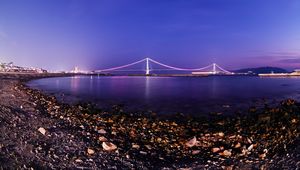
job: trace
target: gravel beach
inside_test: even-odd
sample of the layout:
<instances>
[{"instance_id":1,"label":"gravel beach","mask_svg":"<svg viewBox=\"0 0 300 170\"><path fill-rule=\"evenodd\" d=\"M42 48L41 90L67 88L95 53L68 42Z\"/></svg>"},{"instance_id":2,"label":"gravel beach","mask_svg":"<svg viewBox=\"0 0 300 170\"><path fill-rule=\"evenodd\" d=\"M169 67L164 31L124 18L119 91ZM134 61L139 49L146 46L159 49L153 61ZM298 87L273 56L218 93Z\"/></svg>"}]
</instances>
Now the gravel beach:
<instances>
[{"instance_id":1,"label":"gravel beach","mask_svg":"<svg viewBox=\"0 0 300 170\"><path fill-rule=\"evenodd\" d=\"M153 113L125 113L119 106L112 106L112 111L108 113L96 108L90 103L71 105L59 103L53 96L48 96L37 90L30 89L24 85L25 81L32 78L45 77L45 75L7 75L0 74L0 169L7 169L135 169L178 169L182 168L195 169L295 169L300 168L300 145L299 137L300 104L293 100L282 101L277 107L267 107L263 110L258 110L250 107L248 116L225 117L221 115L216 115L209 118L188 118L178 114L171 119L159 118Z\"/></svg>"}]
</instances>

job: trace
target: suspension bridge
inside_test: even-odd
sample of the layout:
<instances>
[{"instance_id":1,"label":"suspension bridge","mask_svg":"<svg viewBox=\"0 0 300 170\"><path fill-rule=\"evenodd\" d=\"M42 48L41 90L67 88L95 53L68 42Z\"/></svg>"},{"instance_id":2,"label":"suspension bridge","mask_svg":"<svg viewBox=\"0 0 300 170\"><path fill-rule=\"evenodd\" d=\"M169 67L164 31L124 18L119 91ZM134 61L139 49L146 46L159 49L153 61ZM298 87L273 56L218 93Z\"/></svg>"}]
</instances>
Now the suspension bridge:
<instances>
[{"instance_id":1,"label":"suspension bridge","mask_svg":"<svg viewBox=\"0 0 300 170\"><path fill-rule=\"evenodd\" d=\"M179 71L192 72L192 74L199 74L218 75L229 75L234 74L234 73L224 69L217 64L213 63L204 67L198 68L185 68L177 67L165 64L150 58L144 58L144 59L127 64L115 67L99 70L95 70L96 73L109 73L119 71L126 71L130 72L131 71L143 71L146 75L150 75L151 73L155 73L155 71L165 71L169 70L174 71ZM144 68L140 69L127 69L135 65L138 65L142 63ZM154 68L153 65L157 65L161 67L159 68Z\"/></svg>"}]
</instances>

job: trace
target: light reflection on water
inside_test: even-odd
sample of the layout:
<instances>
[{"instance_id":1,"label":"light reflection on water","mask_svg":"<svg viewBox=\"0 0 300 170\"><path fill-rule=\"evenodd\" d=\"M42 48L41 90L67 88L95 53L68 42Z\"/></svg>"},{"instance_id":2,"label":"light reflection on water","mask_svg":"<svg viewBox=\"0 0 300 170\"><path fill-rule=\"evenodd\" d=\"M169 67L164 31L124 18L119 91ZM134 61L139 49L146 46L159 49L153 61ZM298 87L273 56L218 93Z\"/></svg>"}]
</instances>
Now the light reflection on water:
<instances>
[{"instance_id":1,"label":"light reflection on water","mask_svg":"<svg viewBox=\"0 0 300 170\"><path fill-rule=\"evenodd\" d=\"M132 110L153 110L160 113L172 113L179 112L195 114L206 113L212 111L217 112L227 110L222 106L228 105L235 109L245 108L257 101L263 99L274 100L272 99L281 100L290 97L299 99L300 89L300 78L270 78L248 77L220 77L216 76L199 78L195 77L141 77L119 76L106 77L96 76L75 76L73 77L47 78L47 79L34 80L28 83L31 87L41 89L48 93L64 94L64 100L69 102L84 101L91 101L96 103L101 107L109 107L114 104L124 104L127 109Z\"/></svg>"}]
</instances>

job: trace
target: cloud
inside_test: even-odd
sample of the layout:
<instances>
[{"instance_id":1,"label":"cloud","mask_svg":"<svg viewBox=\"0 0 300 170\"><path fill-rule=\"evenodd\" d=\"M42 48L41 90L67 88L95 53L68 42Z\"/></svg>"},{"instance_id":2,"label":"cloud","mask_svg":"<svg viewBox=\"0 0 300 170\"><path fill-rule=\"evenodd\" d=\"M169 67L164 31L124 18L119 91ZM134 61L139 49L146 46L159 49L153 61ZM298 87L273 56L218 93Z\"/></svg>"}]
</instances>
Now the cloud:
<instances>
[{"instance_id":1,"label":"cloud","mask_svg":"<svg viewBox=\"0 0 300 170\"><path fill-rule=\"evenodd\" d=\"M273 52L270 52L271 55L278 56L300 56L300 53L298 52L288 52L277 51Z\"/></svg>"},{"instance_id":2,"label":"cloud","mask_svg":"<svg viewBox=\"0 0 300 170\"><path fill-rule=\"evenodd\" d=\"M271 53L274 58L276 61L276 62L284 64L299 64L300 62L300 52L296 51L279 51L277 52L273 52Z\"/></svg>"},{"instance_id":3,"label":"cloud","mask_svg":"<svg viewBox=\"0 0 300 170\"><path fill-rule=\"evenodd\" d=\"M292 51L285 50L287 51L255 51L255 53L245 58L248 62L260 63L262 65L267 65L265 64L276 66L284 67L288 68L292 68L299 67L300 61L300 51L296 50L290 50Z\"/></svg>"},{"instance_id":4,"label":"cloud","mask_svg":"<svg viewBox=\"0 0 300 170\"><path fill-rule=\"evenodd\" d=\"M291 58L278 60L278 62L282 63L295 64L299 64L300 62L300 56L296 58Z\"/></svg>"},{"instance_id":5,"label":"cloud","mask_svg":"<svg viewBox=\"0 0 300 170\"><path fill-rule=\"evenodd\" d=\"M253 52L255 53L248 57L250 58L257 59L263 59L267 58L269 59L281 61L290 60L290 59L292 60L300 58L300 51L296 50L292 50L294 51L268 51L270 52L262 51L255 51Z\"/></svg>"}]
</instances>

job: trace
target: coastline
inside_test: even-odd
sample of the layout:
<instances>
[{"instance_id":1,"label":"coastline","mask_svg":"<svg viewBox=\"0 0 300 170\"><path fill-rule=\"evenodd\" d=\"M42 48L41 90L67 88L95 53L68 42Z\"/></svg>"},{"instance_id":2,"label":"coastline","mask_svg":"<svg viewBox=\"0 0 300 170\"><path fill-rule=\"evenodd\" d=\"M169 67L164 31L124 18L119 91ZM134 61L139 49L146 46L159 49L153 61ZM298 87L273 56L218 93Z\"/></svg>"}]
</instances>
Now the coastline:
<instances>
[{"instance_id":1,"label":"coastline","mask_svg":"<svg viewBox=\"0 0 300 170\"><path fill-rule=\"evenodd\" d=\"M159 120L155 115L139 113L126 113L116 106L110 114L94 108L92 104L69 105L60 103L52 96L48 96L37 90L31 89L24 85L24 81L31 79L45 77L45 75L17 75L11 74L0 79L1 83L0 119L2 124L0 142L0 168L53 168L85 168L89 169L106 168L119 169L123 168L134 169L190 168L194 169L211 168L216 169L235 168L239 169L250 168L282 168L286 167L295 169L300 166L299 160L300 156L299 139L299 116L300 106L296 101L290 100L284 101L274 108L265 108L262 113L250 108L251 115L247 116L232 118L217 116L207 119L188 118L180 115L171 120ZM106 151L103 143L116 145L116 149L109 147L113 151Z\"/></svg>"}]
</instances>

